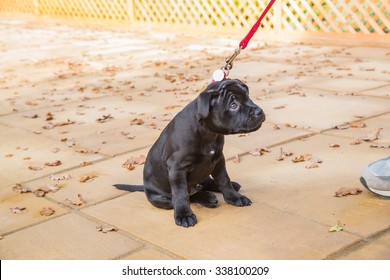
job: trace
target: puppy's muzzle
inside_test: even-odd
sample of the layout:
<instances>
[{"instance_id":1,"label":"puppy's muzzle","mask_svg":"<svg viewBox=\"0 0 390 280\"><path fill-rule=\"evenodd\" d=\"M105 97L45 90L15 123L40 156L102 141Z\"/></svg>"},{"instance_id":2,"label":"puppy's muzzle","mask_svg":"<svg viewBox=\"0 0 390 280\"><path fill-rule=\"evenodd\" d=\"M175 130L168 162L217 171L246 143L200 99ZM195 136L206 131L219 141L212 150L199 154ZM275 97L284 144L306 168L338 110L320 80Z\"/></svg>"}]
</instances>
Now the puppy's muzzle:
<instances>
[{"instance_id":1,"label":"puppy's muzzle","mask_svg":"<svg viewBox=\"0 0 390 280\"><path fill-rule=\"evenodd\" d=\"M254 106L251 109L249 116L249 126L251 131L256 130L260 128L262 124L265 120L265 115L263 111L260 107L256 106Z\"/></svg>"}]
</instances>

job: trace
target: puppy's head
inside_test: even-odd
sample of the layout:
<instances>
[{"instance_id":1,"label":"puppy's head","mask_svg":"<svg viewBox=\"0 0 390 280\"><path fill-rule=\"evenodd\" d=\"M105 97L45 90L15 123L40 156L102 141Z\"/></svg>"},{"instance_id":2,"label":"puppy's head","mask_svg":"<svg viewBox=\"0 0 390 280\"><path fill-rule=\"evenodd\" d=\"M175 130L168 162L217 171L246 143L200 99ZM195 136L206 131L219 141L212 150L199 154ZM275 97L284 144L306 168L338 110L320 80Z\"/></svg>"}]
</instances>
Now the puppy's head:
<instances>
[{"instance_id":1,"label":"puppy's head","mask_svg":"<svg viewBox=\"0 0 390 280\"><path fill-rule=\"evenodd\" d=\"M239 80L226 79L219 82L215 82L211 84L201 93L197 99L197 102L199 118L203 120L208 129L216 133L225 134L248 133L259 129L265 119L264 113L260 107L253 103L253 102L249 97L249 91L247 86Z\"/></svg>"}]
</instances>

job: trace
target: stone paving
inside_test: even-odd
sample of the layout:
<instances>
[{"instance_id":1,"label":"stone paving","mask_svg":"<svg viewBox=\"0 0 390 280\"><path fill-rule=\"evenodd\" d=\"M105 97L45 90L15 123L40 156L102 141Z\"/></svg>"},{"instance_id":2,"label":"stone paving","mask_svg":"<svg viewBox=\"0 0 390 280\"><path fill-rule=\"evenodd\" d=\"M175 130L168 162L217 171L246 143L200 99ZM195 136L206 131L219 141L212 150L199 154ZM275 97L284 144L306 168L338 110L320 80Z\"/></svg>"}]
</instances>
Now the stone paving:
<instances>
[{"instance_id":1,"label":"stone paving","mask_svg":"<svg viewBox=\"0 0 390 280\"><path fill-rule=\"evenodd\" d=\"M56 24L2 18L0 22L0 183L0 259L385 259L390 260L390 200L370 193L359 184L359 176L365 164L390 155L390 48L384 48L265 43L255 39L238 58L229 77L244 80L250 88L252 99L264 109L268 120L258 132L226 137L225 154L230 177L243 185L241 192L254 201L250 207L239 208L226 204L218 193L220 204L215 210L191 205L200 222L194 227L186 229L175 225L172 211L157 209L148 203L143 193L126 193L111 186L116 183L142 184L142 165L135 165L132 171L121 166L130 158L145 155L169 120L205 87L211 74L235 48L239 38L200 34L182 35L174 33L146 31L113 31L72 27ZM41 198L32 193L21 193L14 188L34 190L53 187L53 178L58 179L58 191L49 191ZM333 195L342 187L361 188L362 194L339 197ZM294 163L292 159L307 154L312 154L312 160ZM97 230L96 226L112 226L119 230L105 233ZM49 216L39 214L45 206L55 211ZM337 223L341 224L343 232L328 232Z\"/></svg>"}]
</instances>

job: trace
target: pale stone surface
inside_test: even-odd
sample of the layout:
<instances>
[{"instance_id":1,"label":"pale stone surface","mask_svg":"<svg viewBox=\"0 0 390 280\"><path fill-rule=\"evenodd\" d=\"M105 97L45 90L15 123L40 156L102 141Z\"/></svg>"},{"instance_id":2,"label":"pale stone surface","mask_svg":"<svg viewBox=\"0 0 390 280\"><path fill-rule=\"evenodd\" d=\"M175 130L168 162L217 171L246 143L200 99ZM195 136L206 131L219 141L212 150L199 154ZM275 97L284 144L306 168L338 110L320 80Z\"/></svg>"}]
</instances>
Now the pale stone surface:
<instances>
[{"instance_id":1,"label":"pale stone surface","mask_svg":"<svg viewBox=\"0 0 390 280\"><path fill-rule=\"evenodd\" d=\"M123 258L123 260L171 260L176 259L162 252L152 248L145 248L141 250L133 253Z\"/></svg>"},{"instance_id":2,"label":"pale stone surface","mask_svg":"<svg viewBox=\"0 0 390 280\"><path fill-rule=\"evenodd\" d=\"M0 196L0 201L1 205L0 210L0 235L8 234L8 233L25 228L32 225L46 221L63 214L67 212L66 210L57 204L45 198L37 197L33 194L29 193L20 193L12 192L12 188L10 186L7 192L2 192ZM40 213L44 207L50 207L54 212L52 215L48 216L41 215ZM26 208L20 213L14 213L10 209L15 207L22 208Z\"/></svg>"},{"instance_id":3,"label":"pale stone surface","mask_svg":"<svg viewBox=\"0 0 390 280\"><path fill-rule=\"evenodd\" d=\"M143 245L118 232L113 232L103 233L96 230L96 226L100 226L100 223L94 222L76 214L70 214L63 216L9 235L4 238L0 243L0 255L1 259L30 259L35 260L39 259L46 260L53 260L51 259L64 260L73 259L80 260L85 259L89 260L104 259L115 259Z\"/></svg>"},{"instance_id":4,"label":"pale stone surface","mask_svg":"<svg viewBox=\"0 0 390 280\"><path fill-rule=\"evenodd\" d=\"M324 258L333 251L358 241L360 237L348 233L330 234L327 226L272 208L261 203L255 203L251 206L242 208L229 205L221 201L220 205L217 209L198 208L193 205L193 209L198 218L198 224L192 228L180 228L175 225L172 211L155 208L149 204L143 194L133 193L89 208L82 211L96 218L116 225L122 229L131 233L142 239L164 248L188 259L299 259Z\"/></svg>"},{"instance_id":5,"label":"pale stone surface","mask_svg":"<svg viewBox=\"0 0 390 280\"><path fill-rule=\"evenodd\" d=\"M193 228L186 229L175 226L172 211L157 209L150 204L143 193L130 193L114 189L113 184L142 184L142 165L129 172L121 166L131 156L145 155L169 120L205 88L212 72L221 66L237 45L236 39L204 34L186 36L142 30L117 32L69 27L22 20L0 20L0 37L8 39L0 43L0 151L0 179L1 223L0 258L5 259L320 259L326 258L369 259L388 259L389 200L370 194L358 181L364 165L389 155L387 148L371 148L370 144L389 144L389 86L389 49L383 48L274 44L256 41L237 58L229 77L242 79L248 84L253 101L264 109L267 119L260 130L248 135L227 135L224 153L230 178L242 185L241 193L253 200L253 206L240 208L226 204L218 193L219 205L215 210L191 205L200 222ZM72 178L60 182L58 191L39 199L31 194L12 193L12 185L18 182L33 189L50 183L49 174L58 175L70 174ZM307 152L322 160L317 168L306 169L310 162L293 163L291 159ZM341 187L357 187L363 189L362 195L335 198L334 193ZM377 140L356 145L349 144L377 128L382 128ZM363 128L333 129L337 125L343 125L359 119L367 125ZM96 225L113 225L120 228L119 232L100 233L95 230ZM31 165L40 166L55 160L61 160L61 165L34 171L27 169ZM54 216L40 217L39 212L42 206L49 206L56 210ZM67 205L65 199L76 200L79 193L86 201L82 206ZM339 220L345 230L337 233L327 232ZM257 157L248 153L259 148L267 148L271 151ZM9 207L27 207L25 214L12 214ZM281 150L295 153L283 161L277 161ZM69 122L76 122L49 129L42 128L49 123ZM83 183L79 179L87 175L94 177L91 181ZM135 118L142 119L142 124L130 125ZM84 162L94 163L85 167L79 167ZM339 144L339 148L331 148L328 144ZM47 120L49 111L54 120Z\"/></svg>"},{"instance_id":6,"label":"pale stone surface","mask_svg":"<svg viewBox=\"0 0 390 280\"><path fill-rule=\"evenodd\" d=\"M355 260L370 260L374 259L383 260L390 260L390 234L388 231L387 233L369 243L364 245L353 251L348 253L345 255L340 257L340 259Z\"/></svg>"}]
</instances>

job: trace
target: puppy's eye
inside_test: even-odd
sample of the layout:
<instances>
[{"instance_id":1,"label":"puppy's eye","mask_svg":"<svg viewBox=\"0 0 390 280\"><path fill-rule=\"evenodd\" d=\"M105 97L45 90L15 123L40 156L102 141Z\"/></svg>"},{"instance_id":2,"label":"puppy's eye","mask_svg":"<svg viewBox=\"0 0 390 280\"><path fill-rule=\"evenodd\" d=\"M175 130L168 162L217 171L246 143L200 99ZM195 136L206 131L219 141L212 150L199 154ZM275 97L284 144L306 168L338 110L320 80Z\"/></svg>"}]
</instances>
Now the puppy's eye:
<instances>
[{"instance_id":1,"label":"puppy's eye","mask_svg":"<svg viewBox=\"0 0 390 280\"><path fill-rule=\"evenodd\" d=\"M232 102L230 105L230 109L232 110L236 110L238 108L238 104L236 102Z\"/></svg>"}]
</instances>

